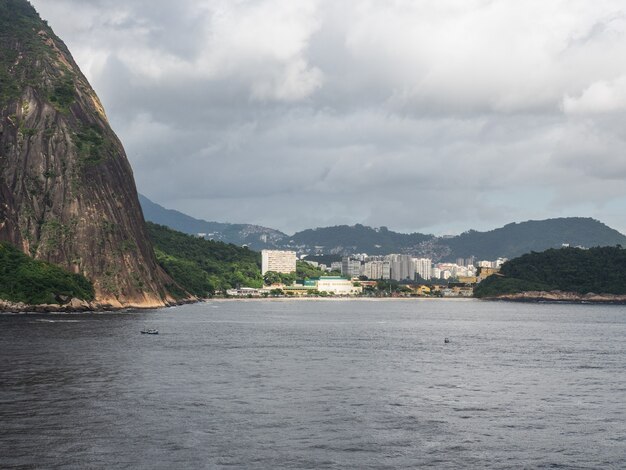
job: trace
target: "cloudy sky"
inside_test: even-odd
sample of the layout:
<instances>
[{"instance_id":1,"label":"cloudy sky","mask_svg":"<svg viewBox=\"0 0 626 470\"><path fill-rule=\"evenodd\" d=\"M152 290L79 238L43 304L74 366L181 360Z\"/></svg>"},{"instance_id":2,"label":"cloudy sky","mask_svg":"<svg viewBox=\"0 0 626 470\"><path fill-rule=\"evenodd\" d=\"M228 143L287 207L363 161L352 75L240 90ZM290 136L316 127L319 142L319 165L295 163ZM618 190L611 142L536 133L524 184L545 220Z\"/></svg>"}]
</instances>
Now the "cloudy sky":
<instances>
[{"instance_id":1,"label":"cloudy sky","mask_svg":"<svg viewBox=\"0 0 626 470\"><path fill-rule=\"evenodd\" d=\"M68 46L105 105L111 123L125 145L140 191L156 202L206 220L255 223L291 232L309 227L360 223L403 231L457 233L470 228L491 229L509 222L563 216L592 216L626 233L626 2L622 0L387 0L30 0Z\"/></svg>"}]
</instances>

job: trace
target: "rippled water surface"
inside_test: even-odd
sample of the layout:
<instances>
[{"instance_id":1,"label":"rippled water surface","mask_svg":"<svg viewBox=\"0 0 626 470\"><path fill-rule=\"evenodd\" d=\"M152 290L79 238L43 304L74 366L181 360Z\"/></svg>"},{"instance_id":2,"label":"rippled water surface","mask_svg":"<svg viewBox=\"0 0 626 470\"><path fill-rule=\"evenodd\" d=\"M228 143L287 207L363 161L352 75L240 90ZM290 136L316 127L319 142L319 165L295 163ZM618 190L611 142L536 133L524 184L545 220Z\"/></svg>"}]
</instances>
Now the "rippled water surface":
<instances>
[{"instance_id":1,"label":"rippled water surface","mask_svg":"<svg viewBox=\"0 0 626 470\"><path fill-rule=\"evenodd\" d=\"M476 301L218 301L158 311L118 314L42 315L0 315L0 468L124 468L133 469L218 468L489 468L626 468L626 307L492 303ZM143 327L159 328L159 336L140 335Z\"/></svg>"}]
</instances>

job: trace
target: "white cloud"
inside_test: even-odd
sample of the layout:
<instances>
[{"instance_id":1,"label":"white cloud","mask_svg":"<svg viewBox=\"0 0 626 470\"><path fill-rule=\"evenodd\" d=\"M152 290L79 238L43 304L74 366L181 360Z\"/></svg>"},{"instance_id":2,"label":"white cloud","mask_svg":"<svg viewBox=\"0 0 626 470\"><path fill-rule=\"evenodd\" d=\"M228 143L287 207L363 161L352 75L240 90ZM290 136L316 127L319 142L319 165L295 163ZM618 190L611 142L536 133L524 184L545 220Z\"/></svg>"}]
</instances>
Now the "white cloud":
<instances>
[{"instance_id":1,"label":"white cloud","mask_svg":"<svg viewBox=\"0 0 626 470\"><path fill-rule=\"evenodd\" d=\"M309 226L359 222L410 230L494 227L512 220L567 215L607 216L606 222L626 231L626 224L618 214L626 199L624 162L626 90L626 6L623 0L527 0L523 2L500 0L375 1L371 0L136 0L32 0L35 5L67 44L101 97L111 121L127 147L139 188L157 201L208 219L259 223L289 231ZM301 211L314 200L317 210ZM584 204L586 191L592 204Z\"/></svg>"},{"instance_id":2,"label":"white cloud","mask_svg":"<svg viewBox=\"0 0 626 470\"><path fill-rule=\"evenodd\" d=\"M626 111L626 75L615 80L607 81L603 80L595 82L585 89L581 95L577 97L566 95L563 101L563 108L566 113L576 114L581 113L603 113L621 111Z\"/></svg>"}]
</instances>

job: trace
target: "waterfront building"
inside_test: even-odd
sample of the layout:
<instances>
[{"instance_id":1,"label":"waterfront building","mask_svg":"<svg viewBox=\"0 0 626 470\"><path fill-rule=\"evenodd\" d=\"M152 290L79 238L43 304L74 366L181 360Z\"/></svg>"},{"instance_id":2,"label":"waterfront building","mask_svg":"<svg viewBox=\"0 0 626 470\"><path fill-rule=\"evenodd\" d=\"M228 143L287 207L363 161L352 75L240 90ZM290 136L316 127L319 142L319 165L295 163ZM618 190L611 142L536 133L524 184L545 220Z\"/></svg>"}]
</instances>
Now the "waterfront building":
<instances>
[{"instance_id":1,"label":"waterfront building","mask_svg":"<svg viewBox=\"0 0 626 470\"><path fill-rule=\"evenodd\" d=\"M247 287L243 287L235 289L229 289L225 291L228 296L239 297L258 297L261 295L261 291L259 289Z\"/></svg>"},{"instance_id":2,"label":"waterfront building","mask_svg":"<svg viewBox=\"0 0 626 470\"><path fill-rule=\"evenodd\" d=\"M317 290L320 292L325 292L337 295L359 295L362 291L362 286L354 286L351 281L342 277L330 276L325 277L320 277L317 281Z\"/></svg>"},{"instance_id":3,"label":"waterfront building","mask_svg":"<svg viewBox=\"0 0 626 470\"><path fill-rule=\"evenodd\" d=\"M269 271L288 274L296 271L296 251L267 250L262 250L262 276Z\"/></svg>"}]
</instances>

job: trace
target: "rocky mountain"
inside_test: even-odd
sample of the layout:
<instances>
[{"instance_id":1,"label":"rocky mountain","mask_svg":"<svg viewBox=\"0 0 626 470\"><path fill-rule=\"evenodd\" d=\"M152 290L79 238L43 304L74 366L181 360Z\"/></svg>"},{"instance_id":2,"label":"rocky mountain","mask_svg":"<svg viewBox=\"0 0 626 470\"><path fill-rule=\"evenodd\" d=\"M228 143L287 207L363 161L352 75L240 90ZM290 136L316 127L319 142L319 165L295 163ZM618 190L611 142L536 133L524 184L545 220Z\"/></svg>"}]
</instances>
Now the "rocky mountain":
<instances>
[{"instance_id":1,"label":"rocky mountain","mask_svg":"<svg viewBox=\"0 0 626 470\"><path fill-rule=\"evenodd\" d=\"M85 276L94 283L96 301L116 307L155 307L165 305L172 300L167 291L171 279L158 265L148 239L131 169L122 145L109 125L103 106L66 47L26 0L0 0L0 240L9 241L36 259L48 261Z\"/></svg>"},{"instance_id":2,"label":"rocky mountain","mask_svg":"<svg viewBox=\"0 0 626 470\"><path fill-rule=\"evenodd\" d=\"M163 225L187 234L195 235L202 234L205 238L226 243L231 243L241 246L245 245L254 250L279 248L283 245L283 241L289 237L280 231L256 225L246 224L237 224L214 222L194 218L181 212L163 207L140 194L139 198L146 220Z\"/></svg>"},{"instance_id":3,"label":"rocky mountain","mask_svg":"<svg viewBox=\"0 0 626 470\"><path fill-rule=\"evenodd\" d=\"M570 217L514 223L486 232L471 230L457 236L440 237L418 233L407 234L395 232L385 227L373 228L357 224L353 226L345 225L303 230L290 236L273 229L252 225L211 222L193 218L181 212L167 209L140 195L146 219L189 234L206 233L208 238L239 245L246 245L252 249L259 250L264 248L296 250L299 254L340 256L358 253L377 255L400 253L430 258L436 261L452 261L473 256L479 259L493 260L500 257L513 258L525 253L560 247L564 244L586 247L626 245L626 236L598 221L591 218Z\"/></svg>"}]
</instances>

